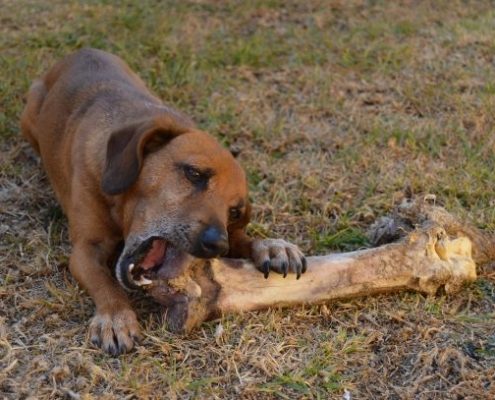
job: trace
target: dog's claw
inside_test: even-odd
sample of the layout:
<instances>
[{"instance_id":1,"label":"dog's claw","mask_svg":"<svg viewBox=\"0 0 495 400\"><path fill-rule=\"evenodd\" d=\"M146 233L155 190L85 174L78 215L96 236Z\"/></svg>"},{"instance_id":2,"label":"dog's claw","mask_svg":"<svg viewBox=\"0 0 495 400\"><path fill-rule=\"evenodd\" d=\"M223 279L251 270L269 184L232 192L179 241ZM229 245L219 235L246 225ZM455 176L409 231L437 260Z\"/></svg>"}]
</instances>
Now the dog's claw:
<instances>
[{"instance_id":1,"label":"dog's claw","mask_svg":"<svg viewBox=\"0 0 495 400\"><path fill-rule=\"evenodd\" d=\"M267 279L269 275L270 269L270 261L268 260L264 262L262 266L262 271L264 274L264 278Z\"/></svg>"},{"instance_id":2,"label":"dog's claw","mask_svg":"<svg viewBox=\"0 0 495 400\"><path fill-rule=\"evenodd\" d=\"M112 356L116 356L119 355L119 351L117 347L114 343L110 343L105 346L104 346L103 350Z\"/></svg>"},{"instance_id":3,"label":"dog's claw","mask_svg":"<svg viewBox=\"0 0 495 400\"><path fill-rule=\"evenodd\" d=\"M301 275L306 272L307 267L307 263L305 258L303 256L300 261L297 262L296 269L296 278L297 280L300 279Z\"/></svg>"},{"instance_id":4,"label":"dog's claw","mask_svg":"<svg viewBox=\"0 0 495 400\"><path fill-rule=\"evenodd\" d=\"M120 343L118 345L118 350L117 355L120 354L124 354L128 352L130 350L127 348L128 347Z\"/></svg>"},{"instance_id":5,"label":"dog's claw","mask_svg":"<svg viewBox=\"0 0 495 400\"><path fill-rule=\"evenodd\" d=\"M288 273L288 263L284 262L281 267L283 275L283 278L287 278L286 277Z\"/></svg>"},{"instance_id":6,"label":"dog's claw","mask_svg":"<svg viewBox=\"0 0 495 400\"><path fill-rule=\"evenodd\" d=\"M93 336L91 339L91 344L94 346L98 348L101 347L101 341L99 337L97 336Z\"/></svg>"}]
</instances>

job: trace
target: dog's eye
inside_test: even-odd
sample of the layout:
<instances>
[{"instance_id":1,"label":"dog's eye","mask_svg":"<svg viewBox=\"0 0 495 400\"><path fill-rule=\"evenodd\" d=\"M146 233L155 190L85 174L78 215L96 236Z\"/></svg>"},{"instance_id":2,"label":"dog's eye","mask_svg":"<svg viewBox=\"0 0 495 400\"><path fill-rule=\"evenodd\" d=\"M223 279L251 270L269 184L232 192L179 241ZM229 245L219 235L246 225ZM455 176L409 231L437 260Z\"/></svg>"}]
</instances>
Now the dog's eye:
<instances>
[{"instance_id":1,"label":"dog's eye","mask_svg":"<svg viewBox=\"0 0 495 400\"><path fill-rule=\"evenodd\" d=\"M233 207L229 209L229 219L231 222L236 221L240 218L242 214L240 209L236 207Z\"/></svg>"},{"instance_id":2,"label":"dog's eye","mask_svg":"<svg viewBox=\"0 0 495 400\"><path fill-rule=\"evenodd\" d=\"M187 165L183 167L184 173L186 177L189 181L195 185L203 185L207 184L209 177L208 175L202 172L191 166Z\"/></svg>"}]
</instances>

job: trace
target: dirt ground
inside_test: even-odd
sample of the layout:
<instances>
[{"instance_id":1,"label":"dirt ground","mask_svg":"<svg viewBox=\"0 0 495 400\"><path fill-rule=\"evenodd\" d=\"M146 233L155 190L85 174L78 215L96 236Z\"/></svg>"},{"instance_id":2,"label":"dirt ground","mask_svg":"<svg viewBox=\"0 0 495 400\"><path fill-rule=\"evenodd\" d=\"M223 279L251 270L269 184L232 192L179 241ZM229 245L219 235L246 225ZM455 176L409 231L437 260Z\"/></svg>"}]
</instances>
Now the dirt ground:
<instances>
[{"instance_id":1,"label":"dirt ground","mask_svg":"<svg viewBox=\"0 0 495 400\"><path fill-rule=\"evenodd\" d=\"M109 357L87 343L86 330L95 307L70 276L67 266L70 251L65 220L35 154L20 137L18 120L28 85L60 57L80 47L93 46L113 52L125 59L160 97L191 115L200 127L241 150L240 160L248 172L254 209L252 235L282 237L297 243L308 255L351 250L367 246L366 228L379 216L390 210L407 187L416 193L433 193L449 210L488 230L495 229L495 112L495 9L492 1L330 1L318 0L192 1L82 1L0 0L0 398L9 399L438 399L495 399L495 269L493 265L480 266L478 280L456 295L432 297L411 293L378 296L315 306L225 316L186 336L171 334L161 322L159 309L146 298L135 296L136 307L147 336L135 352L117 358ZM220 324L224 334L214 334Z\"/></svg>"}]
</instances>

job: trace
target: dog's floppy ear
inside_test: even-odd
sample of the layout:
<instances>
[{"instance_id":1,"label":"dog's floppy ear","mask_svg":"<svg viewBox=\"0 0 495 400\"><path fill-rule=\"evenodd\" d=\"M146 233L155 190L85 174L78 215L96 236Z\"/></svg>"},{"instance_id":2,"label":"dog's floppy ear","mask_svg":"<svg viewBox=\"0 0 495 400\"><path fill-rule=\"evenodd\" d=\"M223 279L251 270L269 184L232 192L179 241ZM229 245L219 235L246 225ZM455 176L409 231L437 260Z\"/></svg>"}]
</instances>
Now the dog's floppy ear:
<instances>
[{"instance_id":1,"label":"dog's floppy ear","mask_svg":"<svg viewBox=\"0 0 495 400\"><path fill-rule=\"evenodd\" d=\"M106 161L103 173L101 185L103 191L108 194L113 195L122 193L134 184L138 177L142 166L143 159L146 154L156 150L175 137L189 130L193 126L188 121L180 122L168 117L153 118L155 119L142 120L120 128L111 134L107 144Z\"/></svg>"}]
</instances>

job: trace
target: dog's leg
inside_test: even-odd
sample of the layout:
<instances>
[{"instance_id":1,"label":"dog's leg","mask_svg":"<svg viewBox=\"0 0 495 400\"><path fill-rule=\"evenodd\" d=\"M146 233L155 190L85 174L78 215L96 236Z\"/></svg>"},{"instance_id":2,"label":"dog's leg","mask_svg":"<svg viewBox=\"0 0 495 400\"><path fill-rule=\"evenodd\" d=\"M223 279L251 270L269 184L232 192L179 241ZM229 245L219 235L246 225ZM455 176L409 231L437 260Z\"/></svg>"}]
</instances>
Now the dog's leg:
<instances>
[{"instance_id":1,"label":"dog's leg","mask_svg":"<svg viewBox=\"0 0 495 400\"><path fill-rule=\"evenodd\" d=\"M90 324L89 333L91 342L95 345L100 347L107 352L114 355L127 352L133 348L135 342L140 340L140 328L135 314L124 291L112 276L105 262L106 256L98 246L83 240L74 241L70 262L70 270L77 281L87 291L94 301L96 306L96 313Z\"/></svg>"}]
</instances>

